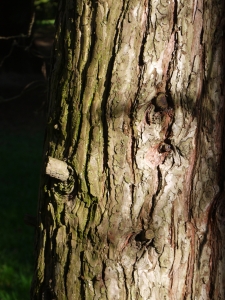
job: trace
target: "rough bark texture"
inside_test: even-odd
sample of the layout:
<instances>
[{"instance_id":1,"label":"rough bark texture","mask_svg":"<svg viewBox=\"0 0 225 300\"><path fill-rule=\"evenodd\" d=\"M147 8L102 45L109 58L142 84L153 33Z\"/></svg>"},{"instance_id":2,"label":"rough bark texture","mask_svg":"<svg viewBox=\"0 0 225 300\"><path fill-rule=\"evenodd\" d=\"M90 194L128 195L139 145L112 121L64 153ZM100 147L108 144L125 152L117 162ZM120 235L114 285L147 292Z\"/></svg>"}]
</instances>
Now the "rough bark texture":
<instances>
[{"instance_id":1,"label":"rough bark texture","mask_svg":"<svg viewBox=\"0 0 225 300\"><path fill-rule=\"evenodd\" d=\"M60 0L59 4L56 39L53 56L53 66L50 83L50 103L45 155L67 162L70 177L64 182L44 174L40 191L38 227L37 234L37 263L32 289L32 299L86 300L193 299L225 299L225 240L224 143L222 138L224 133L224 38L225 12L223 0L157 1L124 0L119 1L105 0L90 1Z\"/></svg>"}]
</instances>

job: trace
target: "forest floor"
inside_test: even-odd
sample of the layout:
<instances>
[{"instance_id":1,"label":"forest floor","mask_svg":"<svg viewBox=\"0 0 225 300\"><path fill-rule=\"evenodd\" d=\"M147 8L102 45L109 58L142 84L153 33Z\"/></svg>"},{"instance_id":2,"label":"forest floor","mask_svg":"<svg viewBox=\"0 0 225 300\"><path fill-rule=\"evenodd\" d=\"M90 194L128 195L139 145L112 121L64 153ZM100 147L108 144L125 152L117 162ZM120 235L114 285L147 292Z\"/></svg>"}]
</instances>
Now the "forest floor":
<instances>
[{"instance_id":1,"label":"forest floor","mask_svg":"<svg viewBox=\"0 0 225 300\"><path fill-rule=\"evenodd\" d=\"M29 293L33 270L34 260L35 229L25 224L24 219L26 215L36 216L37 208L39 180L42 160L42 153L46 120L47 83L46 72L50 59L50 55L53 38L53 28L37 28L33 36L32 47L28 48L16 45L12 52L4 61L0 67L0 167L0 218L1 222L0 231L0 300L30 300Z\"/></svg>"}]
</instances>

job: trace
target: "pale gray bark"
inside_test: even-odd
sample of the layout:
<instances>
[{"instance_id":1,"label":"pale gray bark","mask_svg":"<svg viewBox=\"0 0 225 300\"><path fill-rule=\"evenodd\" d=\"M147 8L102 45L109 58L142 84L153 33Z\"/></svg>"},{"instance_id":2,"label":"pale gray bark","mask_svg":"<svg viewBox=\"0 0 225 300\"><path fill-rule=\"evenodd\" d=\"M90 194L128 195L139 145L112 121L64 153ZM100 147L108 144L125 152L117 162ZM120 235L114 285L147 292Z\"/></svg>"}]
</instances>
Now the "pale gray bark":
<instances>
[{"instance_id":1,"label":"pale gray bark","mask_svg":"<svg viewBox=\"0 0 225 300\"><path fill-rule=\"evenodd\" d=\"M173 300L192 299L225 299L224 288L224 222L223 218L224 186L223 132L224 128L224 25L224 2L208 0L180 1L176 0L146 1L101 1L91 2L83 1L60 1L54 56L54 62L50 85L50 115L46 140L47 155L66 162L73 171L65 183L44 176L40 194L38 239L37 244L37 262L32 291L32 299L75 299L142 300L169 299Z\"/></svg>"},{"instance_id":2,"label":"pale gray bark","mask_svg":"<svg viewBox=\"0 0 225 300\"><path fill-rule=\"evenodd\" d=\"M67 163L63 161L50 157L48 157L48 160L46 168L46 174L47 174L52 177L53 177L62 181L67 181L69 177L69 169Z\"/></svg>"}]
</instances>

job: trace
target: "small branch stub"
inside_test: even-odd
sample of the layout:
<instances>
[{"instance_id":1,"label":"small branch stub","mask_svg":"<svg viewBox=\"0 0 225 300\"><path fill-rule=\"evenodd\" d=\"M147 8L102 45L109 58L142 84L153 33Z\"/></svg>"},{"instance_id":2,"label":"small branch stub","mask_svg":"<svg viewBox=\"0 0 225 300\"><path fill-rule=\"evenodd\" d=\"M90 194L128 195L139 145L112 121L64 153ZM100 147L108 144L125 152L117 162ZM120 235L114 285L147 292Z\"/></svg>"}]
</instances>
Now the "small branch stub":
<instances>
[{"instance_id":1,"label":"small branch stub","mask_svg":"<svg viewBox=\"0 0 225 300\"><path fill-rule=\"evenodd\" d=\"M61 181L65 181L69 178L69 174L68 165L63 161L50 157L48 157L48 160L46 168L46 174L47 174L52 177L59 179Z\"/></svg>"}]
</instances>

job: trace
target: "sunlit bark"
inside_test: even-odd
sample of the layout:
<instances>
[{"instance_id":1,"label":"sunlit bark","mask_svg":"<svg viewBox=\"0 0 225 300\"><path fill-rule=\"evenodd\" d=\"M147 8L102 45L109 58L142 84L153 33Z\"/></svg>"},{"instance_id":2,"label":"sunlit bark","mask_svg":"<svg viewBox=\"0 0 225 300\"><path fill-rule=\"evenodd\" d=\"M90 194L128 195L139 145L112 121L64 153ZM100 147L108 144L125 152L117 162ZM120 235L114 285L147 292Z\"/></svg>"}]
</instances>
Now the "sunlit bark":
<instances>
[{"instance_id":1,"label":"sunlit bark","mask_svg":"<svg viewBox=\"0 0 225 300\"><path fill-rule=\"evenodd\" d=\"M201 0L187 1L148 1L132 0L116 1L108 0L102 1L69 0L60 2L56 25L57 29L50 83L50 95L49 120L47 130L44 173L49 156L65 162L68 167L68 179L62 181L44 174L40 189L38 216L36 271L32 287L32 299L91 299L127 300L196 299L225 299L224 286L225 277L224 262L224 173L223 141L224 121L224 1Z\"/></svg>"}]
</instances>

